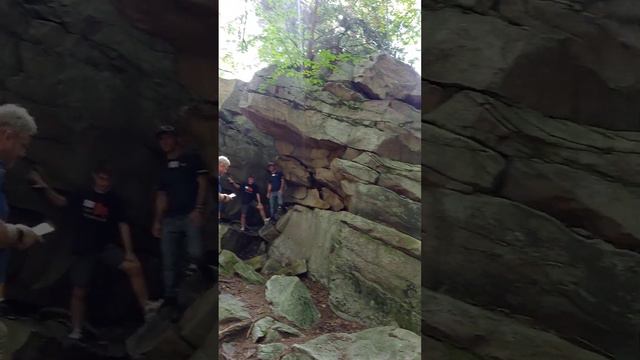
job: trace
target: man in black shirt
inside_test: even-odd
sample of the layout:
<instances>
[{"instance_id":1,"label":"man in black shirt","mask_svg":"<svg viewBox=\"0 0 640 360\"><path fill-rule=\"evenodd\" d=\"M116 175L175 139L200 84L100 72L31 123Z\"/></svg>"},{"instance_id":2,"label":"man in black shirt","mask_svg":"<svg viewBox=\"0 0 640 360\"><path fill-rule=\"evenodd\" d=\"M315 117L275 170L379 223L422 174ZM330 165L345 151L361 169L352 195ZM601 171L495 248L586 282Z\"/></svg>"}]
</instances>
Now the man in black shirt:
<instances>
[{"instance_id":1,"label":"man in black shirt","mask_svg":"<svg viewBox=\"0 0 640 360\"><path fill-rule=\"evenodd\" d=\"M267 221L261 199L259 187L255 182L255 177L251 174L245 183L239 184L229 176L229 181L239 190L241 191L241 231L244 231L246 227L246 215L250 207L254 207L258 209L262 218L265 223Z\"/></svg>"},{"instance_id":2,"label":"man in black shirt","mask_svg":"<svg viewBox=\"0 0 640 360\"><path fill-rule=\"evenodd\" d=\"M93 186L88 189L66 197L51 189L38 173L32 172L29 177L33 182L35 188L42 189L50 202L57 206L70 208L76 216L77 234L72 241L72 251L75 258L71 271L71 278L73 285L73 289L71 301L71 311L73 330L69 337L73 339L81 339L86 295L94 267L98 261L126 272L130 279L132 287L147 320L154 315L161 303L149 301L148 293L140 263L134 253L131 237L130 229L124 217L122 204L117 196L111 190L111 170L105 167L100 167L93 172ZM119 236L122 241L125 251L114 243Z\"/></svg>"},{"instance_id":3,"label":"man in black shirt","mask_svg":"<svg viewBox=\"0 0 640 360\"><path fill-rule=\"evenodd\" d=\"M161 245L163 257L163 267L165 295L165 302L169 305L175 305L177 301L177 289L182 279L187 262L184 256L185 251L190 258L191 263L203 269L203 246L201 236L207 184L207 171L199 156L195 154L184 153L178 143L176 129L171 126L162 126L157 133L159 144L166 156L161 172L156 197L155 218L152 230L154 236L161 238Z\"/></svg>"},{"instance_id":4,"label":"man in black shirt","mask_svg":"<svg viewBox=\"0 0 640 360\"><path fill-rule=\"evenodd\" d=\"M284 174L279 170L274 162L270 162L267 167L269 172L269 179L266 196L269 200L270 210L271 217L275 220L277 220L276 217L277 211L282 207L283 203L283 199L285 187L285 183Z\"/></svg>"}]
</instances>

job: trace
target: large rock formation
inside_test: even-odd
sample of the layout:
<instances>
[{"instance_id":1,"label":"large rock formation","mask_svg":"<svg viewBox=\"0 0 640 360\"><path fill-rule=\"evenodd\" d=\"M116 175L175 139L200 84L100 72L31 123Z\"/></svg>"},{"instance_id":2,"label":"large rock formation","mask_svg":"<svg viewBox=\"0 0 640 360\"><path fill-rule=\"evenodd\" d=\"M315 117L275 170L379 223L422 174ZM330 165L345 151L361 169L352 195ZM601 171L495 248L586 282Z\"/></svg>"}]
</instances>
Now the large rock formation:
<instances>
[{"instance_id":1,"label":"large rock formation","mask_svg":"<svg viewBox=\"0 0 640 360\"><path fill-rule=\"evenodd\" d=\"M424 334L441 359L463 358L634 359L640 356L637 336L640 325L637 276L640 271L638 224L634 216L640 209L640 189L638 179L640 156L640 110L637 99L640 94L640 74L635 64L640 62L640 44L637 40L638 28L631 25L640 15L631 1L428 1L424 13L426 31L424 55L427 112L423 116L423 179L426 186L423 224L425 248L423 267ZM510 335L492 329L510 328Z\"/></svg>"},{"instance_id":2,"label":"large rock formation","mask_svg":"<svg viewBox=\"0 0 640 360\"><path fill-rule=\"evenodd\" d=\"M61 230L49 238L48 250L60 253L51 272L39 271L40 278L30 278L45 290L66 271L66 243L70 236L65 230L64 218L57 209L53 209L25 183L24 176L29 167L37 165L53 187L67 192L88 186L90 172L98 160L110 160L116 171L116 190L125 199L128 215L132 221L135 244L142 252L157 252L157 242L150 237L151 202L157 166L161 157L153 134L159 123L176 123L184 131L187 146L199 148L212 172L215 151L214 121L210 107L205 103L215 98L216 91L203 91L185 79L176 67L176 58L194 46L189 40L189 34L180 34L181 38L167 41L138 29L112 2L94 1L63 1L29 2L2 0L0 4L0 41L2 52L0 63L0 103L15 102L26 106L37 120L39 131L28 151L27 159L10 172L7 188L15 220L33 223L44 218L53 219ZM28 294L27 288L20 296L38 302L49 297L42 292ZM26 262L44 263L33 254ZM210 236L208 248L215 247L215 240ZM183 13L181 23L190 18ZM21 282L13 287L21 291ZM147 266L155 266L153 261Z\"/></svg>"},{"instance_id":3,"label":"large rock formation","mask_svg":"<svg viewBox=\"0 0 640 360\"><path fill-rule=\"evenodd\" d=\"M307 188L291 192L292 202L315 208L338 210L343 209L366 218L379 221L415 237L419 237L420 200L418 163L420 156L419 110L411 99L416 90L417 74L409 67L384 55L376 55L353 66L346 66L348 76L341 76L327 82L322 89L309 87L290 79L280 79L272 86L260 86L271 73L271 68L258 72L239 100L239 109L258 129L274 138L280 166L291 186ZM396 80L388 82L388 89L381 86L371 72L379 72ZM342 93L334 91L333 85L361 95L356 101Z\"/></svg>"},{"instance_id":4,"label":"large rock formation","mask_svg":"<svg viewBox=\"0 0 640 360\"><path fill-rule=\"evenodd\" d=\"M117 1L28 1L0 0L0 103L13 102L27 107L38 123L39 133L35 136L25 159L10 171L6 187L12 209L11 221L32 225L45 219L53 221L57 229L44 243L27 251L13 253L7 290L9 298L39 306L68 306L69 290L66 275L70 262L69 241L74 234L68 212L51 207L23 181L26 172L36 166L53 187L67 193L88 186L90 172L99 160L109 160L115 168L115 190L123 197L132 226L134 245L144 267L152 296L159 296L161 288L158 240L150 235L151 203L157 167L161 158L154 134L159 123L173 123L183 132L185 145L200 152L212 172L217 148L213 104L218 90L205 74L217 74L214 65L215 45L202 37L215 31L214 8L198 1L157 1L152 8L142 9L143 2L133 0ZM127 279L120 273L98 272L103 285L95 288L89 298L89 319L113 324L141 316ZM30 339L35 353L54 352L59 345L35 337ZM196 328L186 328L195 348L203 344L205 332L198 322ZM215 243L209 224L206 237L208 250L213 250ZM178 339L179 333L167 333L168 339ZM73 358L66 351L59 354L62 358ZM207 224L215 223L212 211ZM199 295L189 294L191 301Z\"/></svg>"},{"instance_id":5,"label":"large rock formation","mask_svg":"<svg viewBox=\"0 0 640 360\"><path fill-rule=\"evenodd\" d=\"M640 18L635 0L621 0L604 2L579 0L573 1L520 0L514 1L479 0L430 0L425 3L425 48L423 60L428 69L427 78L434 83L492 93L535 109L548 116L569 119L578 123L622 130L640 130L640 104L636 101L640 94L640 71L636 65L640 54L639 29L634 25Z\"/></svg>"},{"instance_id":6,"label":"large rock formation","mask_svg":"<svg viewBox=\"0 0 640 360\"><path fill-rule=\"evenodd\" d=\"M334 333L324 335L303 344L293 346L293 351L281 359L286 360L319 360L331 358L340 359L356 360L393 358L399 360L417 360L421 358L420 340L417 335L406 330L392 327L377 327L354 334Z\"/></svg>"},{"instance_id":7,"label":"large rock formation","mask_svg":"<svg viewBox=\"0 0 640 360\"><path fill-rule=\"evenodd\" d=\"M419 306L420 270L420 241L395 230L347 212L335 212L316 209L312 210L296 205L281 221L283 231L270 247L269 256L283 263L298 259L307 260L309 273L329 288L331 308L344 317L371 325L397 323L403 327L417 332L420 326Z\"/></svg>"},{"instance_id":8,"label":"large rock formation","mask_svg":"<svg viewBox=\"0 0 640 360\"><path fill-rule=\"evenodd\" d=\"M266 162L275 158L289 185L284 197L289 210L275 225L264 228L259 234L269 243L267 264L301 264L312 277L328 289L331 309L343 318L374 326L396 325L417 333L420 327L420 223L421 219L420 116L420 79L411 67L381 53L353 64L341 64L322 87L311 87L297 80L279 78L273 84L266 82L274 69L270 67L258 72L249 84L221 82L221 120L220 136L221 152L233 155L232 170L237 174L245 174L255 168L262 169ZM221 237L222 244L229 250L235 233L224 225L227 235ZM258 183L266 186L266 177L259 177Z\"/></svg>"},{"instance_id":9,"label":"large rock formation","mask_svg":"<svg viewBox=\"0 0 640 360\"><path fill-rule=\"evenodd\" d=\"M250 174L256 177L256 183L261 185L266 183L268 174L266 167L267 163L274 160L277 154L273 138L257 130L251 121L242 115L239 105L240 100L246 90L247 84L237 80L219 79L219 88L218 139L220 155L228 156L232 164L229 173L236 182L241 183L245 181ZM238 201L224 206L224 214L229 217L237 217L240 211ZM225 192L238 191L228 182L223 180L222 185ZM262 190L266 190L266 185L262 185ZM254 216L249 219L259 219ZM251 225L256 221L250 221ZM262 200L267 201L263 196Z\"/></svg>"}]
</instances>

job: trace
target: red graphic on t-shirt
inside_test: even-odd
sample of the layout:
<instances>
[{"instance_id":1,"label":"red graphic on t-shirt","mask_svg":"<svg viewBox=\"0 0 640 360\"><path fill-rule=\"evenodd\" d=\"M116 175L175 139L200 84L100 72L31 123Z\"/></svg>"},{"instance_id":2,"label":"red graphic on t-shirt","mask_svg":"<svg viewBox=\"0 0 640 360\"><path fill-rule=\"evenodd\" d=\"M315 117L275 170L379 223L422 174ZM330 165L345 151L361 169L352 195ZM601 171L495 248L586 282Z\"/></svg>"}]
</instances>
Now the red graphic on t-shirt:
<instances>
[{"instance_id":1,"label":"red graphic on t-shirt","mask_svg":"<svg viewBox=\"0 0 640 360\"><path fill-rule=\"evenodd\" d=\"M108 207L107 207L101 203L96 203L93 213L96 217L97 216L104 218L107 218L109 214L109 210Z\"/></svg>"}]
</instances>

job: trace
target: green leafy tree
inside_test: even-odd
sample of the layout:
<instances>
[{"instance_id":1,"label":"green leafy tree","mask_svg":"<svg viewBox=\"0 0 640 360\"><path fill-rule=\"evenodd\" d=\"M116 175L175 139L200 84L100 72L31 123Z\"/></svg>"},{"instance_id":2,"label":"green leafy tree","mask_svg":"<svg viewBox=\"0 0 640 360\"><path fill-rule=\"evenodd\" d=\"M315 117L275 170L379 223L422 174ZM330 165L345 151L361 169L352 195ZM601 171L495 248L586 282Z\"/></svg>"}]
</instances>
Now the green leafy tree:
<instances>
[{"instance_id":1,"label":"green leafy tree","mask_svg":"<svg viewBox=\"0 0 640 360\"><path fill-rule=\"evenodd\" d=\"M406 55L402 49L408 45L418 43L420 35L420 12L414 0L245 0L248 8L253 8L263 28L262 33L255 36L246 36L243 28L246 24L247 12L230 24L226 30L237 35L237 46L239 51L245 52L256 46L261 61L275 66L272 80L281 76L303 79L311 85L321 85L324 80L322 75L334 70L336 62L353 61L377 51L382 51L403 60Z\"/></svg>"}]
</instances>

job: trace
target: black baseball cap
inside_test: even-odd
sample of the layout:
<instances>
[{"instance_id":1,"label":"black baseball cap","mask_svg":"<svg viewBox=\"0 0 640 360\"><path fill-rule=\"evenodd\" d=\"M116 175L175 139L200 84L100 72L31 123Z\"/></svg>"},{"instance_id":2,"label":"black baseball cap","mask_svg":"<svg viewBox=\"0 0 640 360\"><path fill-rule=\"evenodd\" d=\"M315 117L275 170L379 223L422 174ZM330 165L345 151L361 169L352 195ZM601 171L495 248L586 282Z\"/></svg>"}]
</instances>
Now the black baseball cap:
<instances>
[{"instance_id":1,"label":"black baseball cap","mask_svg":"<svg viewBox=\"0 0 640 360\"><path fill-rule=\"evenodd\" d=\"M177 132L175 127L171 125L161 125L156 132L156 137L160 137L161 135L168 134L177 135Z\"/></svg>"}]
</instances>

